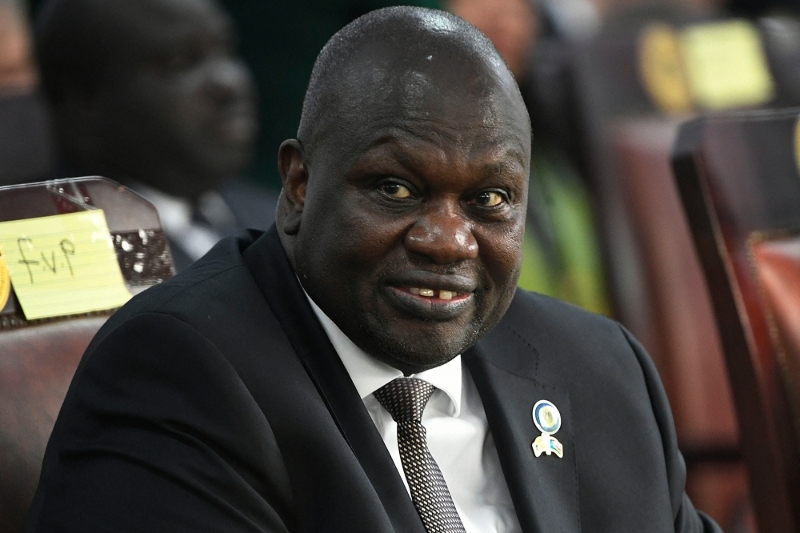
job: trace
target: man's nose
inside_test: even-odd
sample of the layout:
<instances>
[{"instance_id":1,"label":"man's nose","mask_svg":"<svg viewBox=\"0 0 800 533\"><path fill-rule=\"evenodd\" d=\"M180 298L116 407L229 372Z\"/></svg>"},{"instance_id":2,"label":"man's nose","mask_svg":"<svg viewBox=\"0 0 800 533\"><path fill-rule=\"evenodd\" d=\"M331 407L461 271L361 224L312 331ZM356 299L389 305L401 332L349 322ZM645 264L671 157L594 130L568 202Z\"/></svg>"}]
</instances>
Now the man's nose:
<instances>
[{"instance_id":1,"label":"man's nose","mask_svg":"<svg viewBox=\"0 0 800 533\"><path fill-rule=\"evenodd\" d=\"M437 264L450 264L469 259L475 259L478 255L478 244L472 232L472 224L458 209L438 206L432 207L422 214L405 235L405 248L411 252L425 256Z\"/></svg>"},{"instance_id":2,"label":"man's nose","mask_svg":"<svg viewBox=\"0 0 800 533\"><path fill-rule=\"evenodd\" d=\"M205 86L205 93L215 101L224 102L242 97L251 94L254 89L253 80L245 64L239 60L227 57L218 57L211 62Z\"/></svg>"}]
</instances>

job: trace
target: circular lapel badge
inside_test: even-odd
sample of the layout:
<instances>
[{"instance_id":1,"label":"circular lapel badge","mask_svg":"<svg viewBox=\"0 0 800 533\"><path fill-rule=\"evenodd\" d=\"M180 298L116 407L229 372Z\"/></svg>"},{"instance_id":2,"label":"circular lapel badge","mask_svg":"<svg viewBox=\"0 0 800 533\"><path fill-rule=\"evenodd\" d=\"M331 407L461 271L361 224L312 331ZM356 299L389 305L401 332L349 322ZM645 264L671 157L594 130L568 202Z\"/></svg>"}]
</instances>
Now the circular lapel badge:
<instances>
[{"instance_id":1,"label":"circular lapel badge","mask_svg":"<svg viewBox=\"0 0 800 533\"><path fill-rule=\"evenodd\" d=\"M547 400L540 400L534 405L533 412L533 421L537 428L545 434L550 435L555 434L561 428L561 416L559 411L552 403Z\"/></svg>"},{"instance_id":2,"label":"circular lapel badge","mask_svg":"<svg viewBox=\"0 0 800 533\"><path fill-rule=\"evenodd\" d=\"M10 293L11 284L10 277L6 262L6 258L1 247L0 245L0 311L6 306Z\"/></svg>"}]
</instances>

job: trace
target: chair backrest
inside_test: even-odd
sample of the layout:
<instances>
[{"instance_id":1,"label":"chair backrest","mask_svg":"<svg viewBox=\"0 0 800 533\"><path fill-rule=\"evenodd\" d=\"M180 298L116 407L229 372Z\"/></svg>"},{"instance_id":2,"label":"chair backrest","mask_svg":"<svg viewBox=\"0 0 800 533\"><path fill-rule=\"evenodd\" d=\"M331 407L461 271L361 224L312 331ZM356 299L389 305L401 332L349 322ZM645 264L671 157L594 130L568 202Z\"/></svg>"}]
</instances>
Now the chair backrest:
<instances>
[{"instance_id":1,"label":"chair backrest","mask_svg":"<svg viewBox=\"0 0 800 533\"><path fill-rule=\"evenodd\" d=\"M671 173L670 152L680 124L700 111L718 107L774 104L778 81L772 78L758 26L743 20L699 16L673 5L639 7L616 17L593 40L576 46L574 56L574 92L581 121L584 159L596 197L610 289L617 316L645 345L658 366L673 408L680 446L688 462L687 490L697 506L730 528L734 508L747 499L746 471L740 457L735 413L708 289Z\"/></svg>"},{"instance_id":2,"label":"chair backrest","mask_svg":"<svg viewBox=\"0 0 800 533\"><path fill-rule=\"evenodd\" d=\"M731 109L758 105L769 106L780 100L783 104L791 97L771 74L774 70L760 28L748 21L698 15L676 6L654 5L624 11L608 21L601 33L591 40L575 45L572 56L573 91L580 129L574 136L581 148L580 159L595 192L611 292L618 317L638 335L646 337L652 333L646 329L659 320L659 310L650 309L651 300L647 251L641 250L641 237L636 233L642 222L629 206L631 190L624 181L624 173L630 170L620 158L619 144L627 142L627 153L639 141L653 145L649 138L636 138L631 136L655 131L654 125L662 131L657 132L665 141L658 158L651 158L654 174L669 176L668 154L679 122L708 109ZM721 53L716 44L728 45L729 54ZM732 59L748 56L740 65Z\"/></svg>"},{"instance_id":3,"label":"chair backrest","mask_svg":"<svg viewBox=\"0 0 800 533\"><path fill-rule=\"evenodd\" d=\"M798 125L799 109L789 110L734 113L694 120L681 127L674 150L673 167L684 206L709 287L739 421L742 451L747 464L757 522L761 533L800 533L800 158L800 132Z\"/></svg>"},{"instance_id":4,"label":"chair backrest","mask_svg":"<svg viewBox=\"0 0 800 533\"><path fill-rule=\"evenodd\" d=\"M17 533L21 531L24 518L34 494L47 441L77 365L85 349L110 312L95 312L74 316L28 321L13 290L0 314L0 533ZM171 259L155 208L140 196L104 178L78 178L0 188L0 222L41 217L94 209L103 209L126 287L134 294L174 274Z\"/></svg>"}]
</instances>

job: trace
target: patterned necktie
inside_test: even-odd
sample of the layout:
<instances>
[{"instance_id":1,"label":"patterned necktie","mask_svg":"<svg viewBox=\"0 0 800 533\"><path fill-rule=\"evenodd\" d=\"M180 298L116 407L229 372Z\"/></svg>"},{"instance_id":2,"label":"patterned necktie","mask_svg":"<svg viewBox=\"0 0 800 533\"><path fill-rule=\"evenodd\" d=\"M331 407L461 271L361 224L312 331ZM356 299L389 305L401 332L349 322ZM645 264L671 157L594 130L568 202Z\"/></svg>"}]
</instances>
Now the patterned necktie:
<instances>
[{"instance_id":1,"label":"patterned necktie","mask_svg":"<svg viewBox=\"0 0 800 533\"><path fill-rule=\"evenodd\" d=\"M423 410L435 387L425 381L414 378L398 378L375 391L374 396L391 415L398 425L398 442L401 461L411 493L412 500L428 533L466 533L459 517L440 469L429 452L426 441L426 431L421 422Z\"/></svg>"}]
</instances>

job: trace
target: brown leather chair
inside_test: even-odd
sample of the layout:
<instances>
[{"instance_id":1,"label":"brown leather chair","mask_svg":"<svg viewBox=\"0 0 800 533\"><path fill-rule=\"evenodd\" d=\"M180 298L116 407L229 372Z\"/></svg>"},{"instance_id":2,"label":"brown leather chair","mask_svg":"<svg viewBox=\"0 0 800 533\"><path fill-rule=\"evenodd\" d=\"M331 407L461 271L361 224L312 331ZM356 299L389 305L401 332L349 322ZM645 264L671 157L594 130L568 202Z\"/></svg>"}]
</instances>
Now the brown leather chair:
<instances>
[{"instance_id":1,"label":"brown leather chair","mask_svg":"<svg viewBox=\"0 0 800 533\"><path fill-rule=\"evenodd\" d=\"M673 167L694 240L709 287L739 422L741 449L748 468L753 505L760 533L800 533L800 132L798 125L799 109L728 114L695 120L680 127L673 155Z\"/></svg>"},{"instance_id":2,"label":"brown leather chair","mask_svg":"<svg viewBox=\"0 0 800 533\"><path fill-rule=\"evenodd\" d=\"M37 484L45 447L73 374L84 351L97 330L105 321L109 312L31 321L26 320L13 293L0 313L0 533L19 533ZM141 197L105 178L78 178L0 188L0 222L60 214L96 208L104 210L126 285L135 294L173 274L171 259L155 208Z\"/></svg>"}]
</instances>

